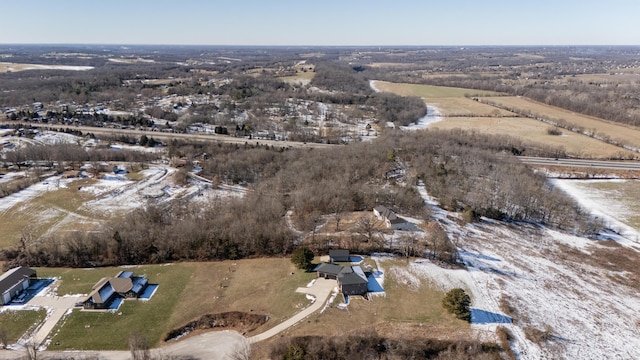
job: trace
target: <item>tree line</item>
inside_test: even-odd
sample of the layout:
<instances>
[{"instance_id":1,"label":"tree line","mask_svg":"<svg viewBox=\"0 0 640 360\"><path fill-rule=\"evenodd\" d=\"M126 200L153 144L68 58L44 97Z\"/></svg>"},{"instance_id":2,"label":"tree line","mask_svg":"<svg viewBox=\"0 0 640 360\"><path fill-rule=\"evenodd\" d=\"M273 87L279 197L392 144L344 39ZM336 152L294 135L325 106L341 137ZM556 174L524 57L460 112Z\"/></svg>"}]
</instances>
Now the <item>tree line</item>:
<instances>
[{"instance_id":1,"label":"tree line","mask_svg":"<svg viewBox=\"0 0 640 360\"><path fill-rule=\"evenodd\" d=\"M165 203L150 203L123 218L115 219L94 232L63 235L27 246L4 250L3 256L10 263L25 263L34 266L84 266L156 263L184 260L216 260L258 256L278 256L288 254L295 248L296 235L287 223L287 211L293 211L291 218L297 229L314 230L320 215L338 214L356 211L369 211L377 205L383 205L397 212L428 220L423 201L415 187L423 183L429 193L437 198L445 209L471 214L470 220L482 216L503 220L533 222L570 232L591 233L598 230L598 225L568 197L550 185L544 177L517 161L512 154L513 149L526 150L516 139L459 131L431 131L392 133L372 143L362 143L328 149L281 149L263 146L227 144L169 144L169 152L195 159L205 153L209 159L202 162L203 174L215 183L243 183L248 190L243 198L218 198L206 204L181 200ZM391 183L387 174L402 168L406 173L404 181Z\"/></svg>"}]
</instances>

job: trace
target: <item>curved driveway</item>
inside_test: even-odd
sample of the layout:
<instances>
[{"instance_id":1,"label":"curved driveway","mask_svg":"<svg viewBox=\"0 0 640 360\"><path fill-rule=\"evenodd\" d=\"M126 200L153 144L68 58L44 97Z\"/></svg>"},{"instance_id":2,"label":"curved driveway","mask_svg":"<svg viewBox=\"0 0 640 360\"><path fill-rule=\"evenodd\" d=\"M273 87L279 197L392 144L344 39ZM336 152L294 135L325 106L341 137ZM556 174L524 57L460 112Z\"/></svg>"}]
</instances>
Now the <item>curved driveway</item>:
<instances>
[{"instance_id":1,"label":"curved driveway","mask_svg":"<svg viewBox=\"0 0 640 360\"><path fill-rule=\"evenodd\" d=\"M314 303L285 321L262 333L249 338L250 343L253 343L265 340L272 337L294 325L322 307L334 288L337 286L337 281L323 278L317 278L314 284L310 287L302 287L297 289L296 292L313 295L316 299Z\"/></svg>"},{"instance_id":2,"label":"curved driveway","mask_svg":"<svg viewBox=\"0 0 640 360\"><path fill-rule=\"evenodd\" d=\"M235 350L247 341L254 343L268 339L291 327L321 308L337 284L336 280L329 280L319 277L311 287L300 287L295 292L313 295L316 300L309 306L285 321L260 334L247 338L234 331L213 331L191 337L157 349L152 349L152 356L160 358L169 356L212 360L224 360L233 355ZM47 351L40 353L39 359L55 359L63 357L73 358L77 356L90 358L94 357L103 360L129 360L132 354L128 351L72 351L66 352ZM0 359L22 359L26 353L22 351L10 351L0 350Z\"/></svg>"}]
</instances>

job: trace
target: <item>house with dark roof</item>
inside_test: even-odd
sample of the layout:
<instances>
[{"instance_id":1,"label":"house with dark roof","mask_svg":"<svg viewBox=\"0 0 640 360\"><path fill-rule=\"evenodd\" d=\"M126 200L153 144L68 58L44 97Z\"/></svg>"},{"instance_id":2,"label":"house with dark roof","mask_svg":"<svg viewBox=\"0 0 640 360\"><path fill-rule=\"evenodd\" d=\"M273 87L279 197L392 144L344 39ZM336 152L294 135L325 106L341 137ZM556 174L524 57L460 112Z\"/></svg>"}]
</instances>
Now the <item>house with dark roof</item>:
<instances>
[{"instance_id":1,"label":"house with dark roof","mask_svg":"<svg viewBox=\"0 0 640 360\"><path fill-rule=\"evenodd\" d=\"M91 292L83 302L84 309L107 309L116 298L137 298L142 294L148 285L148 279L143 276L134 276L132 272L121 271L114 277L109 277L103 278L94 285Z\"/></svg>"},{"instance_id":2,"label":"house with dark roof","mask_svg":"<svg viewBox=\"0 0 640 360\"><path fill-rule=\"evenodd\" d=\"M336 262L350 262L350 255L349 250L340 249L336 249L334 250L329 250L329 258L331 263Z\"/></svg>"},{"instance_id":3,"label":"house with dark roof","mask_svg":"<svg viewBox=\"0 0 640 360\"><path fill-rule=\"evenodd\" d=\"M34 270L27 267L17 267L7 271L0 276L0 305L5 305L11 302L14 298L18 296L29 287L32 279L36 277L36 273Z\"/></svg>"},{"instance_id":4,"label":"house with dark roof","mask_svg":"<svg viewBox=\"0 0 640 360\"><path fill-rule=\"evenodd\" d=\"M368 290L368 281L367 277L364 272L360 266L345 266L340 272L338 276L338 286L340 291L345 295L365 295Z\"/></svg>"},{"instance_id":5,"label":"house with dark roof","mask_svg":"<svg viewBox=\"0 0 640 360\"><path fill-rule=\"evenodd\" d=\"M408 226L408 222L404 219L396 215L394 212L383 206L379 205L374 208L373 211L374 215L380 220L385 222L386 227L395 230L405 230Z\"/></svg>"},{"instance_id":6,"label":"house with dark roof","mask_svg":"<svg viewBox=\"0 0 640 360\"><path fill-rule=\"evenodd\" d=\"M368 278L360 266L342 266L326 263L322 263L314 269L318 273L318 277L322 277L328 279L333 279L337 280L339 290L345 295L364 295L367 293L368 285Z\"/></svg>"}]
</instances>

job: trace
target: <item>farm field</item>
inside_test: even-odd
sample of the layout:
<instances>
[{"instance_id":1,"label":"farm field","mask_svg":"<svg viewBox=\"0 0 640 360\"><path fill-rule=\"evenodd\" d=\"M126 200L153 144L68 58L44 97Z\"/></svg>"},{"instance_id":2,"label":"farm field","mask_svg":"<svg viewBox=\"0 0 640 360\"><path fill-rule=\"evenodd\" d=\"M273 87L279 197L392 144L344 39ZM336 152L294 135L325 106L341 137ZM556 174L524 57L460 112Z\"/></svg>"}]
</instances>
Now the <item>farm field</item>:
<instances>
[{"instance_id":1,"label":"farm field","mask_svg":"<svg viewBox=\"0 0 640 360\"><path fill-rule=\"evenodd\" d=\"M394 83L383 81L372 81L372 86L382 92L389 92L404 96L415 96L425 98L459 97L463 97L467 95L482 96L491 96L498 95L498 93L490 91L483 91L479 90L449 87L426 85L402 83Z\"/></svg>"},{"instance_id":2,"label":"farm field","mask_svg":"<svg viewBox=\"0 0 640 360\"><path fill-rule=\"evenodd\" d=\"M622 125L604 120L579 114L559 108L536 102L525 98L508 96L510 97L498 97L482 98L481 101L492 103L530 113L547 118L550 120L563 120L567 122L581 127L586 131L593 132L605 135L612 139L619 139L628 144L640 144L640 129L635 127Z\"/></svg>"},{"instance_id":3,"label":"farm field","mask_svg":"<svg viewBox=\"0 0 640 360\"><path fill-rule=\"evenodd\" d=\"M93 66L79 66L57 65L30 64L4 62L0 62L0 73L15 72L23 71L28 70L63 70L80 71L84 71L93 69Z\"/></svg>"},{"instance_id":4,"label":"farm field","mask_svg":"<svg viewBox=\"0 0 640 360\"><path fill-rule=\"evenodd\" d=\"M449 117L444 121L434 123L429 127L437 129L466 129L494 135L501 134L512 136L530 142L534 145L559 146L564 148L568 154L580 157L594 158L629 157L636 155L632 152L621 148L592 138L585 135L574 133L567 130L561 130L563 134L558 136L548 134L547 130L553 127L533 119L518 117Z\"/></svg>"},{"instance_id":5,"label":"farm field","mask_svg":"<svg viewBox=\"0 0 640 360\"><path fill-rule=\"evenodd\" d=\"M441 98L433 98L426 101L431 105L437 107L442 115L446 117L467 116L486 117L517 116L514 113L485 104L473 100L465 97L445 97Z\"/></svg>"},{"instance_id":6,"label":"farm field","mask_svg":"<svg viewBox=\"0 0 640 360\"><path fill-rule=\"evenodd\" d=\"M489 96L481 97L482 102L475 101L466 97L474 90L423 85L391 83L380 81L372 81L370 86L379 91L386 91L405 96L422 96L426 103L437 108L445 121L433 122L430 127L441 129L467 129L489 134L500 134L518 137L534 146L563 147L570 156L591 158L638 158L638 153L584 135L562 129L562 136L549 135L546 131L553 126L534 119L518 117L512 112L489 105L493 103L521 111L541 115L551 120L561 119L595 133L605 135L611 139L618 139L628 144L640 144L640 129L608 122L604 120L578 114L522 98L506 96Z\"/></svg>"}]
</instances>

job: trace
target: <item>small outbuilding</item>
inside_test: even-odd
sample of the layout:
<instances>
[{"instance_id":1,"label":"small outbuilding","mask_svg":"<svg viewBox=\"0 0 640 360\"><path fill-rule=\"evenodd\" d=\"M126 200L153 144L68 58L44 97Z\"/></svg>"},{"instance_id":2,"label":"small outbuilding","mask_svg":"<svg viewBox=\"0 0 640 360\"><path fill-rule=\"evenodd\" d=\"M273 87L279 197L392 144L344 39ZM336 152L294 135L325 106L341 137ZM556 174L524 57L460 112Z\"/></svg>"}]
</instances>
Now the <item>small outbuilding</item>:
<instances>
[{"instance_id":1,"label":"small outbuilding","mask_svg":"<svg viewBox=\"0 0 640 360\"><path fill-rule=\"evenodd\" d=\"M7 271L0 276L0 297L1 305L5 305L11 302L16 297L17 297L29 287L32 279L36 277L36 272L32 269L28 267L17 267Z\"/></svg>"},{"instance_id":2,"label":"small outbuilding","mask_svg":"<svg viewBox=\"0 0 640 360\"><path fill-rule=\"evenodd\" d=\"M337 249L333 250L329 250L329 258L331 263L338 262L350 262L350 255L349 250L341 249Z\"/></svg>"}]
</instances>

